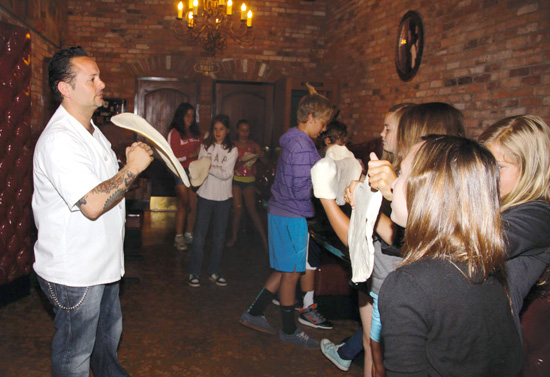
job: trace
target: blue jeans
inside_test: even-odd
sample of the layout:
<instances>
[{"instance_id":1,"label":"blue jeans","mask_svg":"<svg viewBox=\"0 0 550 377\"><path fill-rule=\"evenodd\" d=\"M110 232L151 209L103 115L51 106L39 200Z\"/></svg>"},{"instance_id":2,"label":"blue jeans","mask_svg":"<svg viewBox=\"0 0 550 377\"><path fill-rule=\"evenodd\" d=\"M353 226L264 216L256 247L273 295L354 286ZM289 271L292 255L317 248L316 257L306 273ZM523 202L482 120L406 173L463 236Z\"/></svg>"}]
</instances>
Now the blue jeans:
<instances>
[{"instance_id":1,"label":"blue jeans","mask_svg":"<svg viewBox=\"0 0 550 377\"><path fill-rule=\"evenodd\" d=\"M213 218L213 227L212 232L213 240L208 269L208 274L221 274L221 262L226 234L228 220L232 199L221 201L214 201L203 198L199 196L197 206L195 223L193 231L193 239L189 261L189 273L196 275L200 274L204 253L204 244L211 218Z\"/></svg>"},{"instance_id":2,"label":"blue jeans","mask_svg":"<svg viewBox=\"0 0 550 377\"><path fill-rule=\"evenodd\" d=\"M53 377L89 377L90 364L95 376L129 376L128 372L121 366L118 360L117 350L122 331L122 316L119 298L119 283L86 287L72 287L48 282L38 276L40 287L54 307L54 326L56 330L52 342L51 364Z\"/></svg>"},{"instance_id":3,"label":"blue jeans","mask_svg":"<svg viewBox=\"0 0 550 377\"><path fill-rule=\"evenodd\" d=\"M339 356L346 360L353 360L363 349L363 328L359 326L359 329L339 348L337 352L338 352Z\"/></svg>"}]
</instances>

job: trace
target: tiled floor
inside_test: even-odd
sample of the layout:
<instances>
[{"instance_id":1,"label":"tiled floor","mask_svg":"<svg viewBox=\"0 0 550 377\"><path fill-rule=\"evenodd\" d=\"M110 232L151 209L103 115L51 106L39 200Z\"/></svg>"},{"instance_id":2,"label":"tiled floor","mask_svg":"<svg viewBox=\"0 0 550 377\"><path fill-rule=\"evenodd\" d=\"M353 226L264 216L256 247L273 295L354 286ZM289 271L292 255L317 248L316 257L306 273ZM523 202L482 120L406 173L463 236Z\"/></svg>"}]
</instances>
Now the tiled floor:
<instances>
[{"instance_id":1,"label":"tiled floor","mask_svg":"<svg viewBox=\"0 0 550 377\"><path fill-rule=\"evenodd\" d=\"M146 212L142 246L137 256L130 253L126 263L127 271L121 296L124 319L124 330L119 352L120 360L132 376L191 376L195 377L234 376L363 376L361 365L353 364L347 373L339 371L317 349L309 350L280 342L276 336L259 333L239 325L238 320L241 313L253 300L269 273L268 259L255 235L243 233L235 248L226 248L224 256L224 273L229 283L228 287L219 287L204 278L200 288L190 288L185 284L188 253L177 252L172 245L173 239L174 213ZM46 305L37 291L32 290L30 295L0 309L0 377L32 377L49 375L49 345L54 329ZM317 341L324 337L339 341L352 334L359 325L354 319L334 320L334 330L305 329ZM265 314L275 327L281 326L278 308L272 304Z\"/></svg>"}]
</instances>

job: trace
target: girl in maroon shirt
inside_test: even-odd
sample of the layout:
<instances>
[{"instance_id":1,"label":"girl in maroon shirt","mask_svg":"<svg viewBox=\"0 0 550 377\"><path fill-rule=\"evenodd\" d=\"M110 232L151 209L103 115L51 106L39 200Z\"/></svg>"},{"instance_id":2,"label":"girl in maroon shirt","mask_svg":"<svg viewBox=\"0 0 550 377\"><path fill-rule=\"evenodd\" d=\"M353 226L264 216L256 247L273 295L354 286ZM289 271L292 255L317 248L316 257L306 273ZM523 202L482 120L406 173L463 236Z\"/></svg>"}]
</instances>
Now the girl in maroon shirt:
<instances>
[{"instance_id":1,"label":"girl in maroon shirt","mask_svg":"<svg viewBox=\"0 0 550 377\"><path fill-rule=\"evenodd\" d=\"M174 153L188 174L189 174L189 164L198 158L200 148L203 138L198 125L195 119L195 109L190 103L183 103L178 106L169 128L168 141ZM190 187L186 187L180 179L176 177L177 210L176 215L176 233L174 245L178 250L183 251L188 249L187 245L191 243L193 238L192 231L194 226L197 202L197 193ZM184 235L184 228L186 222L186 231Z\"/></svg>"}]
</instances>

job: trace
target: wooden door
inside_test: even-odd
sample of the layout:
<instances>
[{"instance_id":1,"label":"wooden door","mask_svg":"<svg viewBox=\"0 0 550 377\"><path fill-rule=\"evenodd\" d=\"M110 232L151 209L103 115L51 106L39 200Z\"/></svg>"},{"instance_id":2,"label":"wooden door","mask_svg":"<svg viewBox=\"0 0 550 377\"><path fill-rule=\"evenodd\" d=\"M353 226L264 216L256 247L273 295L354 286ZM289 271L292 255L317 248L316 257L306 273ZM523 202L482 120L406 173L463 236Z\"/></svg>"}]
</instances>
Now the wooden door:
<instances>
[{"instance_id":1,"label":"wooden door","mask_svg":"<svg viewBox=\"0 0 550 377\"><path fill-rule=\"evenodd\" d=\"M168 133L168 127L177 108L182 102L189 102L196 108L198 96L198 83L193 81L186 81L178 79L158 78L138 78L137 82L136 105L135 112L144 118L159 131L162 135L166 137Z\"/></svg>"},{"instance_id":2,"label":"wooden door","mask_svg":"<svg viewBox=\"0 0 550 377\"><path fill-rule=\"evenodd\" d=\"M183 102L191 103L197 110L197 105L199 94L199 87L198 82L178 79L166 78L153 78L147 77L137 79L135 105L135 113L143 117L165 137L167 137L170 123L177 108ZM143 176L151 181L151 209L172 209L172 203L164 204L164 199L157 199L155 198L171 197L175 196L173 175L160 158L157 155L156 158L143 174ZM158 208L153 202L159 202Z\"/></svg>"},{"instance_id":3,"label":"wooden door","mask_svg":"<svg viewBox=\"0 0 550 377\"><path fill-rule=\"evenodd\" d=\"M265 83L242 83L217 81L214 83L215 89L215 98L214 115L221 113L226 114L230 117L233 135L236 138L235 126L239 119L247 119L251 125L251 133L250 138L258 143L263 147L265 146L272 147L273 113L273 84Z\"/></svg>"}]
</instances>

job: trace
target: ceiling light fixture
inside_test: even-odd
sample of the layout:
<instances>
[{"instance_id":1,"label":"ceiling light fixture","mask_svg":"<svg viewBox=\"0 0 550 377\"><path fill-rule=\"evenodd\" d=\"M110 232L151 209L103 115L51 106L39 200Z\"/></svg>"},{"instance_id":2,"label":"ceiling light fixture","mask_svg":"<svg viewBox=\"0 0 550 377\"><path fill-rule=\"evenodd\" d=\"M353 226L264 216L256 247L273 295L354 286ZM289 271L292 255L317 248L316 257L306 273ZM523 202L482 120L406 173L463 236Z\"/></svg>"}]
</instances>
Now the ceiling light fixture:
<instances>
[{"instance_id":1,"label":"ceiling light fixture","mask_svg":"<svg viewBox=\"0 0 550 377\"><path fill-rule=\"evenodd\" d=\"M253 15L252 11L248 9L243 2L240 8L240 20L234 23L233 10L233 4L232 0L193 0L189 0L187 9L185 9L183 0L178 3L176 20L172 24L171 28L176 38L185 41L190 45L201 44L203 48L213 55L217 52L221 52L226 48L228 37L240 43L247 44L251 44L255 38L252 29L252 21Z\"/></svg>"}]
</instances>

